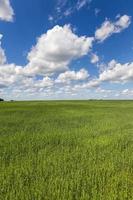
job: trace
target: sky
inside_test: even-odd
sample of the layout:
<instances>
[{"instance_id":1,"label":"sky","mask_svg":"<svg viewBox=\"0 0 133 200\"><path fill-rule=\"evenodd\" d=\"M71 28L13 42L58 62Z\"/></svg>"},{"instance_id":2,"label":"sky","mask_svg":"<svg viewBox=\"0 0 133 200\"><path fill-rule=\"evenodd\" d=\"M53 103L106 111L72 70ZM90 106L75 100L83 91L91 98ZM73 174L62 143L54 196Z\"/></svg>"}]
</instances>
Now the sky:
<instances>
[{"instance_id":1,"label":"sky","mask_svg":"<svg viewBox=\"0 0 133 200\"><path fill-rule=\"evenodd\" d=\"M25 0L21 1L11 0L0 0L0 98L7 100L20 100L77 99L133 99L133 8L133 0L113 0L109 1L105 0L41 0Z\"/></svg>"}]
</instances>

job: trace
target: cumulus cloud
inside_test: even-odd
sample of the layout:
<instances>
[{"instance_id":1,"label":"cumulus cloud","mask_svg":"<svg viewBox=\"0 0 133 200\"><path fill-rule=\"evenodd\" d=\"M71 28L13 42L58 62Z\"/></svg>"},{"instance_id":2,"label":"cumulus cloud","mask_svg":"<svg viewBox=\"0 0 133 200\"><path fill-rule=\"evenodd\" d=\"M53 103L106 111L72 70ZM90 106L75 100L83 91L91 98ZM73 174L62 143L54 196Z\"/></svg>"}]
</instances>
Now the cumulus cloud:
<instances>
[{"instance_id":1,"label":"cumulus cloud","mask_svg":"<svg viewBox=\"0 0 133 200\"><path fill-rule=\"evenodd\" d=\"M14 94L23 95L21 94L33 95L38 98L37 94L44 94L47 96L52 95L56 95L58 90L58 93L63 94L64 91L66 94L75 95L80 91L87 91L93 88L98 88L102 83L106 81L111 82L124 82L133 80L133 63L129 63L121 64L113 60L106 65L104 64L103 70L99 72L98 77L91 77L86 69L81 68L78 72L75 68L75 70L70 70L70 65L71 61L75 60L87 55L91 51L94 38L85 36L79 36L75 34L70 25L66 25L62 27L57 25L38 38L36 45L32 47L28 54L28 61L27 65L23 66L17 66L16 64L7 62L4 50L1 45L2 34L0 37L0 90L3 91L3 87L6 94L10 91ZM91 53L91 62L96 64L99 60L99 57L95 54ZM117 26L125 27L125 23L123 18L117 20ZM98 93L104 93L103 90Z\"/></svg>"},{"instance_id":2,"label":"cumulus cloud","mask_svg":"<svg viewBox=\"0 0 133 200\"><path fill-rule=\"evenodd\" d=\"M6 21L10 22L13 21L13 17L14 13L9 1L10 0L0 0L0 19Z\"/></svg>"},{"instance_id":3,"label":"cumulus cloud","mask_svg":"<svg viewBox=\"0 0 133 200\"><path fill-rule=\"evenodd\" d=\"M94 64L98 62L99 62L99 58L97 54L92 53L91 56L91 63Z\"/></svg>"},{"instance_id":4,"label":"cumulus cloud","mask_svg":"<svg viewBox=\"0 0 133 200\"><path fill-rule=\"evenodd\" d=\"M133 62L129 63L122 64L117 62L118 61L113 60L109 62L104 69L99 75L99 77L93 79L85 83L78 85L77 84L77 88L81 89L86 88L95 88L99 87L102 83L106 82L117 83L125 83L131 81L133 81ZM123 94L128 92L129 91L125 90L124 89Z\"/></svg>"},{"instance_id":5,"label":"cumulus cloud","mask_svg":"<svg viewBox=\"0 0 133 200\"><path fill-rule=\"evenodd\" d=\"M88 37L84 36L79 37L73 32L70 26L67 25L63 27L56 26L45 34L38 38L37 43L31 50L28 55L28 61L27 65L23 66L18 66L13 63L7 63L5 54L0 42L0 85L1 91L4 87L5 94L8 93L7 95L15 95L16 98L23 98L22 94L27 95L46 94L46 96L56 94L57 90L60 88L59 83L66 83L71 85L71 81L75 82L74 84L79 81L83 81L87 79L89 75L86 69L81 69L78 71L69 71L69 65L72 60L77 59L85 55L90 51L92 46L93 38ZM57 71L59 75L55 79ZM71 91L66 90L67 95ZM52 74L53 78L47 77ZM2 34L0 38L2 38Z\"/></svg>"},{"instance_id":6,"label":"cumulus cloud","mask_svg":"<svg viewBox=\"0 0 133 200\"><path fill-rule=\"evenodd\" d=\"M79 83L74 85L73 88L74 91L84 90L85 89L98 88L100 84L101 83L99 79L91 79L93 80L89 80L83 83L79 84Z\"/></svg>"},{"instance_id":7,"label":"cumulus cloud","mask_svg":"<svg viewBox=\"0 0 133 200\"><path fill-rule=\"evenodd\" d=\"M133 62L129 63L122 64L118 63L114 60L112 60L108 65L106 69L101 73L99 77L100 81L105 81L118 82L122 82L133 81Z\"/></svg>"},{"instance_id":8,"label":"cumulus cloud","mask_svg":"<svg viewBox=\"0 0 133 200\"><path fill-rule=\"evenodd\" d=\"M1 85L5 85L5 87L11 86L9 85L16 83L16 85L18 81L19 83L21 79L22 80L25 76L23 72L23 70L22 66L17 66L14 64L2 64L4 65L0 65L0 83Z\"/></svg>"},{"instance_id":9,"label":"cumulus cloud","mask_svg":"<svg viewBox=\"0 0 133 200\"><path fill-rule=\"evenodd\" d=\"M44 88L53 86L54 82L52 79L46 76L47 77L45 77L41 80L36 81L35 86L40 88Z\"/></svg>"},{"instance_id":10,"label":"cumulus cloud","mask_svg":"<svg viewBox=\"0 0 133 200\"><path fill-rule=\"evenodd\" d=\"M83 88L95 88L99 86L100 84L100 80L98 79L92 79L92 80L88 82L83 84L82 87Z\"/></svg>"},{"instance_id":11,"label":"cumulus cloud","mask_svg":"<svg viewBox=\"0 0 133 200\"><path fill-rule=\"evenodd\" d=\"M77 81L86 80L89 76L88 71L84 69L80 69L78 72L72 71L67 71L63 73L60 74L56 80L57 83L64 83L72 81Z\"/></svg>"},{"instance_id":12,"label":"cumulus cloud","mask_svg":"<svg viewBox=\"0 0 133 200\"><path fill-rule=\"evenodd\" d=\"M93 38L84 36L79 37L74 33L73 33L71 28L68 24L62 27L57 25L53 29L49 30L46 34L44 34L40 37L38 39L36 46L32 47L31 51L29 52L28 57L29 62L27 66L26 67L27 72L30 74L39 74L43 75L50 74L61 71L67 70L69 65L72 60L76 59L88 54L92 46Z\"/></svg>"},{"instance_id":13,"label":"cumulus cloud","mask_svg":"<svg viewBox=\"0 0 133 200\"><path fill-rule=\"evenodd\" d=\"M32 87L35 90L47 87L51 87L59 81L68 81L68 79L77 81L86 79L88 76L88 72L84 69L82 69L77 72L69 70L69 65L72 60L76 59L88 54L92 46L93 38L88 37L84 36L79 37L74 33L69 25L65 25L64 27L56 26L45 34L38 38L37 43L31 50L28 54L28 64L24 66L18 66L13 63L7 63L5 54L0 41L0 87L13 87L21 89L27 89ZM56 81L48 77L48 75L56 75L56 72L61 73L58 77ZM2 39L2 35L0 35L0 40ZM38 74L40 76L38 79ZM63 73L60 72L65 72Z\"/></svg>"},{"instance_id":14,"label":"cumulus cloud","mask_svg":"<svg viewBox=\"0 0 133 200\"><path fill-rule=\"evenodd\" d=\"M33 92L33 91L37 93L38 92L41 90L46 89L44 88L52 87L54 83L54 81L50 78L46 76L47 77L43 77L40 79L33 77L27 76L27 74L25 74L24 69L22 66L17 66L13 64L6 64L2 66L0 66L0 88L10 88L11 90L12 91L17 90L25 92L25 91L29 92L29 94Z\"/></svg>"},{"instance_id":15,"label":"cumulus cloud","mask_svg":"<svg viewBox=\"0 0 133 200\"><path fill-rule=\"evenodd\" d=\"M114 33L118 33L125 29L130 25L131 21L131 17L127 15L124 15L120 17L116 20L118 21L112 22L108 20L105 20L105 21L100 28L97 29L95 33L95 39L101 42L108 38L109 37Z\"/></svg>"}]
</instances>

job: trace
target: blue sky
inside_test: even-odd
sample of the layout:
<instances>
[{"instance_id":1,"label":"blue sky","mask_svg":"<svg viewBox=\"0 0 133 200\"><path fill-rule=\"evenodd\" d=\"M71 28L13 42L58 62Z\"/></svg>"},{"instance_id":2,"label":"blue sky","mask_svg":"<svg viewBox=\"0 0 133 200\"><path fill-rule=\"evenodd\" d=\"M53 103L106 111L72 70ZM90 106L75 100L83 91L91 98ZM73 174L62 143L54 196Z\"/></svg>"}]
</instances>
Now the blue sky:
<instances>
[{"instance_id":1,"label":"blue sky","mask_svg":"<svg viewBox=\"0 0 133 200\"><path fill-rule=\"evenodd\" d=\"M133 0L122 0L118 1L114 0L110 3L106 0L55 0L47 1L49 0L25 0L21 1L9 0L0 0L0 36L1 40L0 53L0 96L8 100L13 99L20 100L29 99L87 99L91 98L116 99L132 99L133 97L133 29Z\"/></svg>"}]
</instances>

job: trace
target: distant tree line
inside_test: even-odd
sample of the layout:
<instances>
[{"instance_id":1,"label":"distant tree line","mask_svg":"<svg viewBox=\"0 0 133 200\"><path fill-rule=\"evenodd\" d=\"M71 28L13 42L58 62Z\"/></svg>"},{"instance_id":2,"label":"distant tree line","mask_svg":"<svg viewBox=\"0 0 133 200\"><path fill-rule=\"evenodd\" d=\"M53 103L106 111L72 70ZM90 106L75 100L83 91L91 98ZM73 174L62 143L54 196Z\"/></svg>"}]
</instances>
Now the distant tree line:
<instances>
[{"instance_id":1,"label":"distant tree line","mask_svg":"<svg viewBox=\"0 0 133 200\"><path fill-rule=\"evenodd\" d=\"M4 101L4 99L0 98L0 102Z\"/></svg>"}]
</instances>

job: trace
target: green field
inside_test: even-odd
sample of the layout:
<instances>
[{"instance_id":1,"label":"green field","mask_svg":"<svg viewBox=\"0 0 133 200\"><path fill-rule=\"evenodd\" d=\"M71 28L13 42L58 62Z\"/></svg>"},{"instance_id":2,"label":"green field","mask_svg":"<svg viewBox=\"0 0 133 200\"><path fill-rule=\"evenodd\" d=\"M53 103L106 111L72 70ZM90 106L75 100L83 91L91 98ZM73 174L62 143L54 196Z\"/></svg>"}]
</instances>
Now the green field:
<instances>
[{"instance_id":1,"label":"green field","mask_svg":"<svg viewBox=\"0 0 133 200\"><path fill-rule=\"evenodd\" d=\"M133 101L53 101L45 102L10 102L0 103L0 200L128 200L133 199Z\"/></svg>"}]
</instances>

